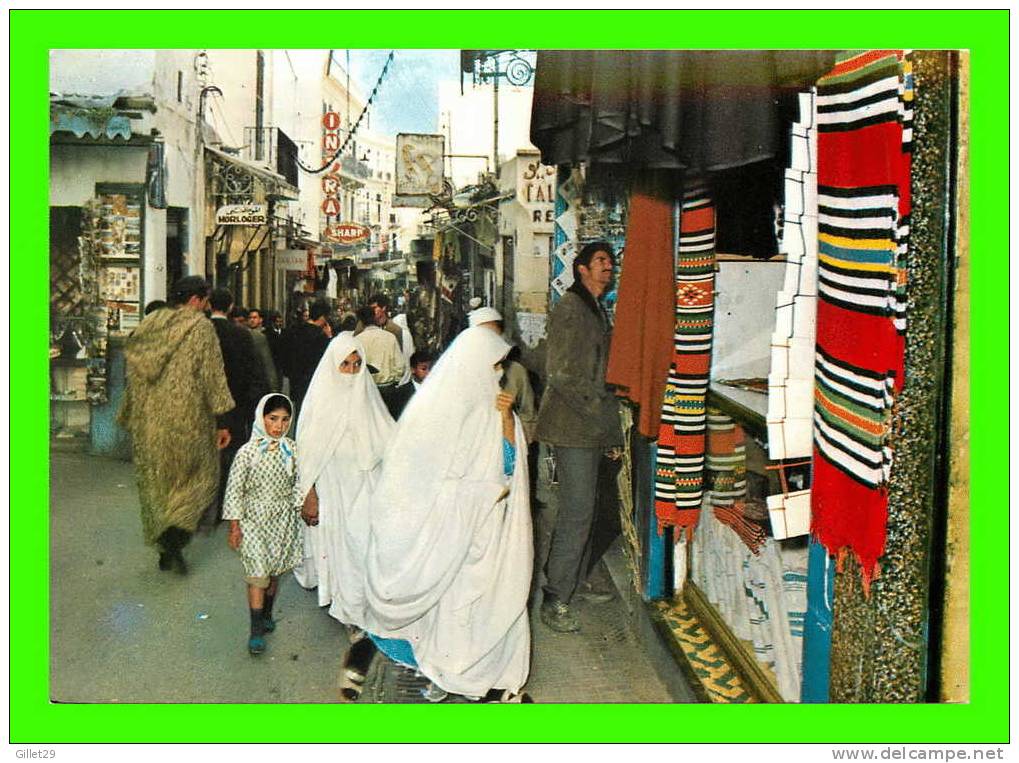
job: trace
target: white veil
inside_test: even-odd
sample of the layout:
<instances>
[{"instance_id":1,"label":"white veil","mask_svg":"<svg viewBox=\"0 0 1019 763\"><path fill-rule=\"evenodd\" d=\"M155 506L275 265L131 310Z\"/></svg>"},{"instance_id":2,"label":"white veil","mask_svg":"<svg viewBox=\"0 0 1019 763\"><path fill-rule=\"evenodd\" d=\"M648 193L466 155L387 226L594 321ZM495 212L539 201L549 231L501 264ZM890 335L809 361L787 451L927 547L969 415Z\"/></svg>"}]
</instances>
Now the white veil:
<instances>
[{"instance_id":1,"label":"white veil","mask_svg":"<svg viewBox=\"0 0 1019 763\"><path fill-rule=\"evenodd\" d=\"M330 342L314 373L300 411L296 437L299 455L298 474L300 494L306 496L333 454L341 437L350 429L356 442L360 469L366 472L380 461L394 424L364 363L357 374L342 374L338 367L350 353L356 351L364 361L365 351L361 342L350 332L341 332Z\"/></svg>"}]
</instances>

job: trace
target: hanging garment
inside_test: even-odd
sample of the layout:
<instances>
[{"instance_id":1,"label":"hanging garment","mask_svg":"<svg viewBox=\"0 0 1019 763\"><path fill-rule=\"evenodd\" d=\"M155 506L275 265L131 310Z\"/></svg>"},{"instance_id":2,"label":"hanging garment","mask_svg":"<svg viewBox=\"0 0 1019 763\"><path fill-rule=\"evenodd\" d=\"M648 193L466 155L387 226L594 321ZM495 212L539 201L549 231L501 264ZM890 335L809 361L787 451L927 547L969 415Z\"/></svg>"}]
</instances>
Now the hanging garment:
<instances>
[{"instance_id":1,"label":"hanging garment","mask_svg":"<svg viewBox=\"0 0 1019 763\"><path fill-rule=\"evenodd\" d=\"M704 594L736 637L752 644L756 658L774 673L782 699L791 702L799 701L802 671L803 622L806 605L806 548L796 544L779 543L769 538L764 540L757 554L751 553L742 540L712 512L708 512L691 545L691 579Z\"/></svg>"},{"instance_id":2,"label":"hanging garment","mask_svg":"<svg viewBox=\"0 0 1019 763\"><path fill-rule=\"evenodd\" d=\"M710 178L711 195L716 209L716 251L721 253L746 255L761 259L773 258L778 252L778 241L776 233L776 208L781 198L783 173L777 161L768 160L730 170L713 173Z\"/></svg>"},{"instance_id":3,"label":"hanging garment","mask_svg":"<svg viewBox=\"0 0 1019 763\"><path fill-rule=\"evenodd\" d=\"M703 495L706 419L705 403L709 378L714 306L714 209L703 185L691 184L680 205L675 273L675 326L672 358L663 399L655 471L655 509L660 529L666 526L686 527L689 537L696 526Z\"/></svg>"},{"instance_id":4,"label":"hanging garment","mask_svg":"<svg viewBox=\"0 0 1019 763\"><path fill-rule=\"evenodd\" d=\"M671 360L670 341L675 329L673 201L636 191L631 195L627 225L625 277L620 279L614 331L609 353L606 381L618 387L617 392L639 406L638 432L653 440L659 432L663 396Z\"/></svg>"},{"instance_id":5,"label":"hanging garment","mask_svg":"<svg viewBox=\"0 0 1019 763\"><path fill-rule=\"evenodd\" d=\"M842 555L848 548L859 560L866 589L877 570L877 561L884 551L887 515L886 485L892 462L889 440L892 405L904 382L905 281L910 207L912 77L908 57L901 51L868 51L840 56L834 69L818 81L818 151L819 255L812 531L830 553Z\"/></svg>"},{"instance_id":6,"label":"hanging garment","mask_svg":"<svg viewBox=\"0 0 1019 763\"><path fill-rule=\"evenodd\" d=\"M357 374L340 373L339 366L353 351L365 358L364 346L351 332L342 332L331 341L312 377L298 423L297 446L301 455L298 466L298 494L302 502L313 486L319 499L319 525L304 528L304 561L294 572L298 582L306 588L317 587L319 606L330 606L329 614L346 624L362 626L364 618L364 562L368 539L371 497L379 477L383 452L390 438L394 425L364 362Z\"/></svg>"},{"instance_id":7,"label":"hanging garment","mask_svg":"<svg viewBox=\"0 0 1019 763\"><path fill-rule=\"evenodd\" d=\"M622 163L641 167L682 169L700 173L736 167L773 158L781 153L784 136L782 115L783 93L805 89L833 65L833 53L824 51L622 50L538 51L530 135L545 164L588 162Z\"/></svg>"}]
</instances>

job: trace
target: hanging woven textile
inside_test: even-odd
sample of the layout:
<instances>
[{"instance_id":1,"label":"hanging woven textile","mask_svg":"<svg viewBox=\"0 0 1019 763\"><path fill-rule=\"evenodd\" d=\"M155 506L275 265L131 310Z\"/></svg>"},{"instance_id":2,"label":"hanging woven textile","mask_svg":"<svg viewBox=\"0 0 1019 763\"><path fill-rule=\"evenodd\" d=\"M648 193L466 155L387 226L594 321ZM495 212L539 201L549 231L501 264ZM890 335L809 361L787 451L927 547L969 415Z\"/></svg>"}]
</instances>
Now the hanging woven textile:
<instances>
[{"instance_id":1,"label":"hanging woven textile","mask_svg":"<svg viewBox=\"0 0 1019 763\"><path fill-rule=\"evenodd\" d=\"M889 440L892 404L904 381L905 263L909 227L910 197L912 77L908 58L902 51L866 51L840 55L833 70L818 81L818 185L819 259L814 424L814 468L812 498L812 532L829 552L840 556L849 549L859 560L866 589L878 570L878 559L884 553L887 513L886 485L893 460Z\"/></svg>"},{"instance_id":2,"label":"hanging woven textile","mask_svg":"<svg viewBox=\"0 0 1019 763\"><path fill-rule=\"evenodd\" d=\"M767 537L763 525L747 518L744 513L747 495L747 479L745 435L742 428L729 416L713 408L707 408L706 462L707 486L710 491L709 499L716 518L735 532L754 555L758 554Z\"/></svg>"},{"instance_id":3,"label":"hanging woven textile","mask_svg":"<svg viewBox=\"0 0 1019 763\"><path fill-rule=\"evenodd\" d=\"M638 432L653 440L659 433L662 400L671 359L670 340L674 336L675 318L673 217L674 202L663 194L635 189L630 196L625 245L626 255L625 278L621 278L618 289L618 308L607 365L606 382L616 386L618 393L639 406Z\"/></svg>"},{"instance_id":4,"label":"hanging woven textile","mask_svg":"<svg viewBox=\"0 0 1019 763\"><path fill-rule=\"evenodd\" d=\"M671 526L686 528L688 537L692 537L702 503L705 455L706 413L705 403L709 377L714 305L715 227L714 210L711 200L703 186L688 183L679 212L675 275L676 313L672 357L663 400L655 472L655 508L660 528Z\"/></svg>"}]
</instances>

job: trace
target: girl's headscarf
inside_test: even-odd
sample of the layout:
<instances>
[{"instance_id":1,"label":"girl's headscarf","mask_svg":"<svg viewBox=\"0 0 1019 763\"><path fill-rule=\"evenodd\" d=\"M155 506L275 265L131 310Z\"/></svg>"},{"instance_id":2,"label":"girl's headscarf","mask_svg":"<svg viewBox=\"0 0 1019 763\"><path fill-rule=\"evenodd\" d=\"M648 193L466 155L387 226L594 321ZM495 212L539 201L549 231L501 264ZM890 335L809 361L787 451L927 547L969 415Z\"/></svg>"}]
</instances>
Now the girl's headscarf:
<instances>
[{"instance_id":1,"label":"girl's headscarf","mask_svg":"<svg viewBox=\"0 0 1019 763\"><path fill-rule=\"evenodd\" d=\"M271 449L278 447L284 457L288 470L293 474L294 464L294 453L292 448L286 443L285 439L290 429L292 421L288 422L287 427L279 437L271 437L264 428L264 416L273 411L264 410L266 405L270 398L281 397L287 400L291 408L291 416L293 411L293 403L288 397L279 393L269 393L261 398L255 409L252 431L249 441L253 441L260 452L264 453Z\"/></svg>"},{"instance_id":2,"label":"girl's headscarf","mask_svg":"<svg viewBox=\"0 0 1019 763\"><path fill-rule=\"evenodd\" d=\"M369 471L380 461L394 424L368 371L364 345L350 332L341 332L329 344L314 373L300 411L297 433L297 443L300 454L299 485L302 496L306 496L333 455L342 437L353 437L360 470ZM362 367L356 374L343 374L339 369L341 363L355 350L362 359Z\"/></svg>"}]
</instances>

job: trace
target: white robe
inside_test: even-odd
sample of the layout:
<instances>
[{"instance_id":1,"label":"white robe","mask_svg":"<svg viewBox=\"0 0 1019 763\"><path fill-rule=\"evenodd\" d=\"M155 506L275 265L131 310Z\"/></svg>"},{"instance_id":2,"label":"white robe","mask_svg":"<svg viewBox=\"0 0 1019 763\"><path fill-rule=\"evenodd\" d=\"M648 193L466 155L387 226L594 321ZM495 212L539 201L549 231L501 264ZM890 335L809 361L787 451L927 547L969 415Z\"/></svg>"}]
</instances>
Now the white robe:
<instances>
[{"instance_id":1,"label":"white robe","mask_svg":"<svg viewBox=\"0 0 1019 763\"><path fill-rule=\"evenodd\" d=\"M531 578L533 556L525 439L516 421L516 461L513 476L504 477L501 417L495 407L499 378L491 367L509 351L509 345L487 327L465 330L446 352L405 409L384 459L382 473L373 501L367 559L367 629L378 636L409 640L421 672L448 692L479 696L493 688L520 691L529 671L530 635L526 604Z\"/></svg>"},{"instance_id":2,"label":"white robe","mask_svg":"<svg viewBox=\"0 0 1019 763\"><path fill-rule=\"evenodd\" d=\"M381 470L381 456L394 424L365 368L354 376L338 374L338 366L353 350L364 356L364 346L348 332L343 332L331 342L310 384L298 428L298 440L307 455L299 460L299 488L303 497L314 485L319 502L319 526L304 528L304 562L294 571L298 582L306 588L317 587L319 606L329 606L330 615L347 624L362 626L364 619L364 561L370 522L371 496Z\"/></svg>"}]
</instances>

